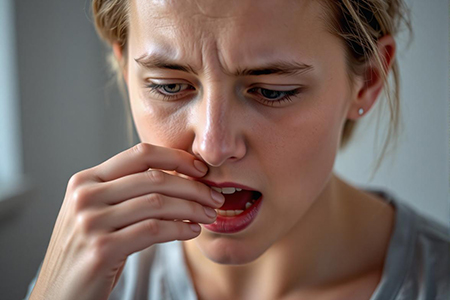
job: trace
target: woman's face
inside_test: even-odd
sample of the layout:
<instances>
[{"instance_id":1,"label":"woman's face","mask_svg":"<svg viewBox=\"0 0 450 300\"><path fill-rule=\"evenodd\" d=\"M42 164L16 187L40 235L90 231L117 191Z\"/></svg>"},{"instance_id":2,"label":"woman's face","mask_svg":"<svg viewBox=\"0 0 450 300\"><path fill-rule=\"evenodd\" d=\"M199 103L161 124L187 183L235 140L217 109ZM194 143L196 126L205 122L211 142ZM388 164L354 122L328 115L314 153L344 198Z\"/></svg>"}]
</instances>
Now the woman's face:
<instances>
[{"instance_id":1,"label":"woman's face","mask_svg":"<svg viewBox=\"0 0 450 300\"><path fill-rule=\"evenodd\" d=\"M221 263L243 263L252 261L295 228L329 183L342 129L352 98L347 72L343 44L338 38L327 32L322 6L315 1L163 1L147 1L131 0L127 79L133 117L140 138L144 142L188 151L209 165L209 172L204 179L217 183L230 182L245 185L262 193L263 199L257 216L249 226L237 233L218 233L204 228L196 242L201 251L211 260Z\"/></svg>"}]
</instances>

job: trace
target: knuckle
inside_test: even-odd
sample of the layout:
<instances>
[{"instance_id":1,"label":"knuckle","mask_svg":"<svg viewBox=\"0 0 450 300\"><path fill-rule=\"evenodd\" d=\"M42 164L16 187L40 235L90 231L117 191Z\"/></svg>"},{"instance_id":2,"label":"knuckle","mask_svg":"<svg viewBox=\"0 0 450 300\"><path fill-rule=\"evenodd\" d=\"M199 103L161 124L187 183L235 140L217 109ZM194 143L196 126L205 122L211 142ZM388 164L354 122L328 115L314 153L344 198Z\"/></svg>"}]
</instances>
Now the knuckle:
<instances>
[{"instance_id":1,"label":"knuckle","mask_svg":"<svg viewBox=\"0 0 450 300\"><path fill-rule=\"evenodd\" d=\"M86 182L87 176L86 171L81 171L71 176L70 180L69 178L68 186L72 188L75 188L81 185Z\"/></svg>"},{"instance_id":2,"label":"knuckle","mask_svg":"<svg viewBox=\"0 0 450 300\"><path fill-rule=\"evenodd\" d=\"M93 197L95 193L95 192L92 188L84 187L79 187L73 191L72 196L71 198L75 205L75 208L79 210L85 207L86 207Z\"/></svg>"},{"instance_id":3,"label":"knuckle","mask_svg":"<svg viewBox=\"0 0 450 300\"><path fill-rule=\"evenodd\" d=\"M198 195L207 194L208 196L206 197L209 197L209 191L204 184L197 182L195 182L195 187L194 185L195 193Z\"/></svg>"},{"instance_id":4,"label":"knuckle","mask_svg":"<svg viewBox=\"0 0 450 300\"><path fill-rule=\"evenodd\" d=\"M160 225L157 220L151 219L153 220L148 220L144 222L145 229L152 235L154 236L158 235L158 234L160 230Z\"/></svg>"},{"instance_id":5,"label":"knuckle","mask_svg":"<svg viewBox=\"0 0 450 300\"><path fill-rule=\"evenodd\" d=\"M182 237L186 235L186 226L189 226L183 222L176 222L177 226L176 225L178 236Z\"/></svg>"},{"instance_id":6,"label":"knuckle","mask_svg":"<svg viewBox=\"0 0 450 300\"><path fill-rule=\"evenodd\" d=\"M201 212L200 209L201 208L199 204L192 202L189 201L188 204L188 213L190 213L192 215L200 215Z\"/></svg>"},{"instance_id":7,"label":"knuckle","mask_svg":"<svg viewBox=\"0 0 450 300\"><path fill-rule=\"evenodd\" d=\"M185 161L186 159L190 159L189 155L185 155L188 154L184 151L179 149L172 149L174 150L173 153L174 159L177 161Z\"/></svg>"},{"instance_id":8,"label":"knuckle","mask_svg":"<svg viewBox=\"0 0 450 300\"><path fill-rule=\"evenodd\" d=\"M76 222L77 226L81 231L83 234L88 235L88 233L92 231L95 226L95 217L93 213L87 212L82 212L84 213L79 213L76 218Z\"/></svg>"},{"instance_id":9,"label":"knuckle","mask_svg":"<svg viewBox=\"0 0 450 300\"><path fill-rule=\"evenodd\" d=\"M152 150L152 145L145 143L138 143L137 145L133 146L132 151L134 153L138 155L139 156L146 156L150 154Z\"/></svg>"},{"instance_id":10,"label":"knuckle","mask_svg":"<svg viewBox=\"0 0 450 300\"><path fill-rule=\"evenodd\" d=\"M151 171L146 171L145 174L146 174L148 179L154 184L162 184L164 181L165 177L163 173L163 172L155 170L149 170Z\"/></svg>"},{"instance_id":11,"label":"knuckle","mask_svg":"<svg viewBox=\"0 0 450 300\"><path fill-rule=\"evenodd\" d=\"M94 237L92 241L92 245L93 251L100 254L104 254L109 245L108 240L105 236L101 235Z\"/></svg>"},{"instance_id":12,"label":"knuckle","mask_svg":"<svg viewBox=\"0 0 450 300\"><path fill-rule=\"evenodd\" d=\"M160 194L156 193L152 193L146 197L146 199L150 208L155 210L159 210L162 209L163 205L163 196Z\"/></svg>"},{"instance_id":13,"label":"knuckle","mask_svg":"<svg viewBox=\"0 0 450 300\"><path fill-rule=\"evenodd\" d=\"M92 258L94 261L94 265L98 266L99 267L105 265L109 260L110 262L110 242L108 237L106 236L101 235L94 238L93 237L92 244Z\"/></svg>"}]
</instances>

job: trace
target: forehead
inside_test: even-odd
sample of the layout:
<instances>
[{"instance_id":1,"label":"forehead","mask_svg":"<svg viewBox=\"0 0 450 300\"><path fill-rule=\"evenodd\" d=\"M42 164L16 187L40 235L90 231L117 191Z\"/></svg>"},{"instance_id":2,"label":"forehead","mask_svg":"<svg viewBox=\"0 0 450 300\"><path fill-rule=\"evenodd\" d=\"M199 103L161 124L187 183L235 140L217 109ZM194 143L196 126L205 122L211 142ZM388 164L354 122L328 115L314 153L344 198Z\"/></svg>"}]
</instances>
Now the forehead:
<instances>
[{"instance_id":1,"label":"forehead","mask_svg":"<svg viewBox=\"0 0 450 300\"><path fill-rule=\"evenodd\" d=\"M326 17L323 10L323 6L316 1L308 0L204 0L132 0L130 10L130 29L129 38L132 45L131 53L136 56L158 52L180 59L189 59L190 63L199 67L213 56L217 56L224 66L231 67L238 63L260 63L273 56L281 56L286 59L298 57L302 57L304 62L312 63L321 48L326 47L327 40L336 43L335 37L328 33L326 29Z\"/></svg>"},{"instance_id":2,"label":"forehead","mask_svg":"<svg viewBox=\"0 0 450 300\"><path fill-rule=\"evenodd\" d=\"M317 5L319 1L307 0L212 0L131 0L130 2L134 12L143 16L151 16L154 18L170 18L174 20L182 17L186 17L192 21L200 19L214 21L226 21L230 19L238 20L241 19L252 19L254 16L257 20L261 16L273 15L283 19L293 14L309 14L314 12L314 8L322 7L322 5Z\"/></svg>"}]
</instances>

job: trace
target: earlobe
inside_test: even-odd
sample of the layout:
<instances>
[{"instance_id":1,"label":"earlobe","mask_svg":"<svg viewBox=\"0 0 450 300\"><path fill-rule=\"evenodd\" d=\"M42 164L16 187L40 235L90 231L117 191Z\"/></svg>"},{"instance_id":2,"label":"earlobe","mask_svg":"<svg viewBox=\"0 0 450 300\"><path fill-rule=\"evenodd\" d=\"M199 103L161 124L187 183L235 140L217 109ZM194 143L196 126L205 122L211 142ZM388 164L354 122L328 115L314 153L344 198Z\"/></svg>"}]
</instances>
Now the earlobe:
<instances>
[{"instance_id":1,"label":"earlobe","mask_svg":"<svg viewBox=\"0 0 450 300\"><path fill-rule=\"evenodd\" d=\"M384 86L384 80L383 69L387 75L388 74L393 63L395 54L396 46L394 38L390 35L386 35L378 40L378 51L383 67L381 69L379 64L374 58L368 62L364 73L364 77L357 90L354 97L355 97L348 112L347 118L349 119L356 120L360 118L362 114L360 114L361 107L366 114L375 103Z\"/></svg>"},{"instance_id":2,"label":"earlobe","mask_svg":"<svg viewBox=\"0 0 450 300\"><path fill-rule=\"evenodd\" d=\"M121 46L117 43L113 43L112 48L114 55L116 59L121 67L121 71L125 81L128 86L128 76L126 68L121 66L127 65L123 63L122 63L124 58L123 56L123 52Z\"/></svg>"}]
</instances>

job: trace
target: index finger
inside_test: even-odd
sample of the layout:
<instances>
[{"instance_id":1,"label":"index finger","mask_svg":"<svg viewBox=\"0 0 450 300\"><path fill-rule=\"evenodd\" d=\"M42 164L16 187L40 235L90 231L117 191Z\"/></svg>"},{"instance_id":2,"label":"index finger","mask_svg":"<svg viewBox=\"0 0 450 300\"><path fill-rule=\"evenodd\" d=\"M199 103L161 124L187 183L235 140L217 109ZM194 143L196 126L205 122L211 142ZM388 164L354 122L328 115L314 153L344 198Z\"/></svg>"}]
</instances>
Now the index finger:
<instances>
[{"instance_id":1,"label":"index finger","mask_svg":"<svg viewBox=\"0 0 450 300\"><path fill-rule=\"evenodd\" d=\"M208 170L207 166L202 162L187 152L177 149L167 148L145 143L140 143L116 155L94 168L95 174L101 181L110 181L132 174L146 171L151 168L155 169L170 170L193 177L203 177Z\"/></svg>"}]
</instances>

